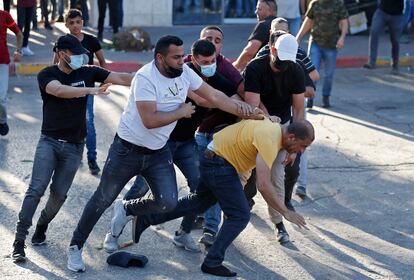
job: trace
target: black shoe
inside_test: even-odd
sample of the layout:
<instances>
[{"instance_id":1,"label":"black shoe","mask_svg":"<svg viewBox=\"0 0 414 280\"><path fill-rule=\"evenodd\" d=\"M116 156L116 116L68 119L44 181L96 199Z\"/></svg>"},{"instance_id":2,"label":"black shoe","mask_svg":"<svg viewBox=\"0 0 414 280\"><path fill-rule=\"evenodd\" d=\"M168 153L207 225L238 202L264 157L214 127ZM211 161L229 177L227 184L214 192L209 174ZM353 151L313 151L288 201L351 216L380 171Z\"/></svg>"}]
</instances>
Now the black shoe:
<instances>
[{"instance_id":1,"label":"black shoe","mask_svg":"<svg viewBox=\"0 0 414 280\"><path fill-rule=\"evenodd\" d=\"M199 243L203 244L208 247L212 246L216 239L216 233L210 230L206 229L203 232L203 234L199 241Z\"/></svg>"},{"instance_id":2,"label":"black shoe","mask_svg":"<svg viewBox=\"0 0 414 280\"><path fill-rule=\"evenodd\" d=\"M290 210L295 212L295 209L291 202L291 200L286 201L285 199L285 206Z\"/></svg>"},{"instance_id":3,"label":"black shoe","mask_svg":"<svg viewBox=\"0 0 414 280\"><path fill-rule=\"evenodd\" d=\"M307 101L306 107L310 109L313 108L313 98L308 98Z\"/></svg>"},{"instance_id":4,"label":"black shoe","mask_svg":"<svg viewBox=\"0 0 414 280\"><path fill-rule=\"evenodd\" d=\"M248 203L248 204L250 211L252 210L254 205L255 205L255 202L253 198L249 200Z\"/></svg>"},{"instance_id":5,"label":"black shoe","mask_svg":"<svg viewBox=\"0 0 414 280\"><path fill-rule=\"evenodd\" d=\"M289 242L290 241L289 234L288 234L286 229L283 223L284 222L280 222L280 223L276 225L277 231L278 231L277 235L277 239L280 244L284 244Z\"/></svg>"},{"instance_id":6,"label":"black shoe","mask_svg":"<svg viewBox=\"0 0 414 280\"><path fill-rule=\"evenodd\" d=\"M329 96L323 96L323 108L329 108L331 107L330 103Z\"/></svg>"},{"instance_id":7,"label":"black shoe","mask_svg":"<svg viewBox=\"0 0 414 280\"><path fill-rule=\"evenodd\" d=\"M37 225L36 228L35 233L33 234L31 242L32 242L32 245L39 246L45 244L46 236L45 234L47 229L48 225Z\"/></svg>"},{"instance_id":8,"label":"black shoe","mask_svg":"<svg viewBox=\"0 0 414 280\"><path fill-rule=\"evenodd\" d=\"M375 66L369 63L367 63L363 65L363 68L371 70L372 69L377 68Z\"/></svg>"},{"instance_id":9,"label":"black shoe","mask_svg":"<svg viewBox=\"0 0 414 280\"><path fill-rule=\"evenodd\" d=\"M49 24L45 24L44 27L45 29L49 30L53 30L53 27Z\"/></svg>"},{"instance_id":10,"label":"black shoe","mask_svg":"<svg viewBox=\"0 0 414 280\"><path fill-rule=\"evenodd\" d=\"M142 234L150 225L146 223L142 217L143 216L139 217L135 216L132 222L132 235L134 243L139 243L140 236L142 235Z\"/></svg>"},{"instance_id":11,"label":"black shoe","mask_svg":"<svg viewBox=\"0 0 414 280\"><path fill-rule=\"evenodd\" d=\"M60 15L57 20L57 22L64 22L64 19L63 15Z\"/></svg>"},{"instance_id":12,"label":"black shoe","mask_svg":"<svg viewBox=\"0 0 414 280\"><path fill-rule=\"evenodd\" d=\"M98 32L97 39L101 42L103 42L103 34L99 33Z\"/></svg>"},{"instance_id":13,"label":"black shoe","mask_svg":"<svg viewBox=\"0 0 414 280\"><path fill-rule=\"evenodd\" d=\"M8 134L9 130L9 127L7 123L3 123L5 124L0 124L0 135L4 136Z\"/></svg>"},{"instance_id":14,"label":"black shoe","mask_svg":"<svg viewBox=\"0 0 414 280\"><path fill-rule=\"evenodd\" d=\"M192 227L193 231L195 229L202 229L203 227L204 221L204 217L202 216L197 216L195 220Z\"/></svg>"},{"instance_id":15,"label":"black shoe","mask_svg":"<svg viewBox=\"0 0 414 280\"><path fill-rule=\"evenodd\" d=\"M226 277L233 277L237 276L237 273L230 270L226 267L222 265L215 267L211 267L207 266L203 263L201 267L202 272L213 275L217 276Z\"/></svg>"},{"instance_id":16,"label":"black shoe","mask_svg":"<svg viewBox=\"0 0 414 280\"><path fill-rule=\"evenodd\" d=\"M101 170L98 165L96 161L97 160L88 160L88 163L89 169L92 175L98 175Z\"/></svg>"},{"instance_id":17,"label":"black shoe","mask_svg":"<svg viewBox=\"0 0 414 280\"><path fill-rule=\"evenodd\" d=\"M21 263L26 262L26 255L24 250L26 247L24 241L19 240L15 240L13 244L13 251L11 256L14 263Z\"/></svg>"}]
</instances>

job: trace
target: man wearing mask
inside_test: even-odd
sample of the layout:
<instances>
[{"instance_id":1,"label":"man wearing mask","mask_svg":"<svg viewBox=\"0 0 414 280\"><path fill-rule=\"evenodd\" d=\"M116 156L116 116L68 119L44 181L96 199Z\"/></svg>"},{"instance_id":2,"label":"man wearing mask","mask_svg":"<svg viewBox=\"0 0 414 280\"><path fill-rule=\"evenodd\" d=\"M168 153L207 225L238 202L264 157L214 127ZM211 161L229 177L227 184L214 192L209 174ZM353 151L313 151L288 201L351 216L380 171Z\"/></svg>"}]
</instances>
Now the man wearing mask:
<instances>
[{"instance_id":1,"label":"man wearing mask","mask_svg":"<svg viewBox=\"0 0 414 280\"><path fill-rule=\"evenodd\" d=\"M43 118L41 136L37 146L34 160L31 180L23 201L19 214L13 246L12 258L14 262L23 262L27 259L24 250L26 237L39 202L51 180L50 195L45 207L42 211L32 238L32 245L41 245L45 243L46 238L45 234L49 224L54 218L65 201L68 192L81 161L86 133L86 108L88 95L108 95L107 90L111 83L121 85L130 85L132 78L131 74L111 72L96 66L82 67L87 63L86 50L75 36L68 34L58 38L54 48L59 60L57 64L43 69L38 75L38 81L43 103ZM95 82L105 83L98 88L94 87Z\"/></svg>"},{"instance_id":2,"label":"man wearing mask","mask_svg":"<svg viewBox=\"0 0 414 280\"><path fill-rule=\"evenodd\" d=\"M143 175L151 189L152 197L129 201L118 201L114 206L116 213L124 213L129 205L133 204L135 213L146 214L172 211L176 206L178 199L176 178L171 153L166 144L177 121L182 118L190 118L196 108L190 103L185 103L188 92L192 91L218 108L241 117L259 119L263 118L262 111L246 103L228 98L225 94L211 87L202 80L194 71L184 64L184 52L183 41L175 36L166 35L160 38L156 44L153 61L143 66L136 74L132 83L130 97L122 115L116 135L109 151L98 188L88 202L73 235L68 252L68 269L74 271L85 271L85 265L82 258L82 248L93 228L103 213L113 202L129 180L136 175ZM111 224L111 233L115 238L120 235L129 218L125 215L123 219Z\"/></svg>"},{"instance_id":3,"label":"man wearing mask","mask_svg":"<svg viewBox=\"0 0 414 280\"><path fill-rule=\"evenodd\" d=\"M172 156L174 164L180 169L186 179L191 193L194 193L197 188L200 174L199 169L199 158L197 145L194 136L197 129L201 123L208 110L209 103L195 94L190 92L186 100L187 103L192 101L196 101L195 112L190 118L183 118L178 121L168 140L167 144ZM207 40L198 39L192 46L191 61L186 63L194 71L208 84L212 87L221 91L230 97L234 95L237 96L235 86L223 76L216 71L216 50L214 45ZM195 252L199 252L200 248L193 240L189 234L195 217L192 214L183 219L180 229L176 232L173 240L174 244L188 251ZM127 200L136 199L144 196L148 189L148 186L140 174L129 191L125 194L124 199ZM112 252L118 249L117 237L108 232L104 242L104 249L108 252ZM235 120L236 116L226 113L231 118Z\"/></svg>"},{"instance_id":4,"label":"man wearing mask","mask_svg":"<svg viewBox=\"0 0 414 280\"><path fill-rule=\"evenodd\" d=\"M270 37L269 44L271 54L256 58L247 65L244 73L245 83L245 98L246 102L254 106L258 106L262 101L265 113L272 115L278 116L281 120L282 127L287 126L293 117L293 121L303 120L304 116L304 102L305 82L304 73L301 67L296 63L296 59L298 44L295 38L289 34L284 34L280 36L278 32L273 32ZM285 243L289 241L289 236L284 226L281 214L269 207L269 213L272 221L275 225L277 230L277 235L279 243ZM274 179L274 187L280 199L284 202L285 190L284 184L285 178L285 173L283 169L283 172L278 172ZM290 155L286 154L285 165L294 163L295 154Z\"/></svg>"},{"instance_id":5,"label":"man wearing mask","mask_svg":"<svg viewBox=\"0 0 414 280\"><path fill-rule=\"evenodd\" d=\"M264 46L268 43L269 37L269 33L271 25L272 20L276 17L277 12L277 8L275 0L258 0L256 8L256 14L258 22L249 37L247 46L243 50L242 52L233 64L240 72L244 69L251 59L253 59L258 51Z\"/></svg>"}]
</instances>

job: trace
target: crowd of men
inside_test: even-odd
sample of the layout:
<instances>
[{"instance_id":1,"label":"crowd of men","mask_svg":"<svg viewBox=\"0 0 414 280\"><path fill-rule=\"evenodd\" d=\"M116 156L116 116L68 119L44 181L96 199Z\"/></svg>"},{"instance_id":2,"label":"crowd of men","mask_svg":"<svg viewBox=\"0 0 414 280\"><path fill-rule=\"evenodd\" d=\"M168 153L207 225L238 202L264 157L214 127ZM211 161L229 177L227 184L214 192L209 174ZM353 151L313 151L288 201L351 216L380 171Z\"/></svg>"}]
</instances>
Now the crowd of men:
<instances>
[{"instance_id":1,"label":"crowd of men","mask_svg":"<svg viewBox=\"0 0 414 280\"><path fill-rule=\"evenodd\" d=\"M86 267L82 257L82 249L95 225L105 211L114 202L114 214L104 241L104 248L109 254L119 249L118 239L127 223L132 220L133 238L136 244L147 227L182 217L182 221L173 238L174 244L192 252L199 252L200 248L190 235L198 216L203 216L203 234L199 242L210 248L201 266L202 272L219 276L231 277L237 274L223 265L226 250L248 224L255 194L259 191L267 204L270 218L275 227L279 243L289 242L290 238L283 222L283 218L305 229L307 223L291 204L293 189L297 185L296 193L302 197L306 196L307 149L315 139L315 132L311 123L305 119L305 107L312 107L316 81L319 77L320 61L325 62L325 76L323 88L323 105L328 108L337 50L343 47L347 30L347 13L342 2L338 0L317 0L312 2L306 11L304 21L296 37L289 33L289 20L276 17L277 6L274 0L259 0L256 9L258 23L249 38L247 46L232 65L221 53L225 36L219 26L205 26L200 33L200 38L193 43L190 54L185 56L183 41L174 35L163 36L157 41L154 51L154 59L132 75L107 70L104 55L97 38L81 32L84 21L81 10L71 9L64 18L70 34L59 37L54 46L54 64L42 70L38 75L38 82L43 104L43 118L40 138L36 149L31 179L19 212L13 245L12 258L15 262L26 262L25 243L36 209L50 182L50 196L37 222L31 245L45 245L47 228L64 203L81 161L85 142L96 151L95 129L93 125L93 99L95 95L107 95L111 84L130 86L130 94L104 165L99 185L85 206L69 245L67 267L74 272L85 271ZM181 170L187 180L190 193L179 199L174 164ZM309 57L297 44L310 29L312 34ZM0 104L0 134L5 135L8 131L5 105ZM22 45L22 35L13 20L6 14L6 26L17 34L19 49ZM98 174L100 170L96 163L96 152L87 154L92 174ZM129 180L135 177L135 182L122 200L115 201ZM15 60L20 59L20 49L15 52ZM94 55L101 66L93 65ZM328 10L332 13L330 17L324 16Z\"/></svg>"}]
</instances>

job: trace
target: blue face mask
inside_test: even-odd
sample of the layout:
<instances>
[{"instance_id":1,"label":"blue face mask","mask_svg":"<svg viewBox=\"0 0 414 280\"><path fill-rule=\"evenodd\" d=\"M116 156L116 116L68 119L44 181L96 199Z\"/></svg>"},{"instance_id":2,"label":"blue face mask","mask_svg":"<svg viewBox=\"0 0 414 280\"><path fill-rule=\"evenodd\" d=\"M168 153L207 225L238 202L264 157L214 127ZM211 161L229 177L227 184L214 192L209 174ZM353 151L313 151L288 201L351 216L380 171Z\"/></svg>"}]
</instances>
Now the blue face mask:
<instances>
[{"instance_id":1,"label":"blue face mask","mask_svg":"<svg viewBox=\"0 0 414 280\"><path fill-rule=\"evenodd\" d=\"M203 76L207 77L211 77L215 74L216 70L216 63L214 63L210 65L199 65L201 69L200 71Z\"/></svg>"},{"instance_id":2,"label":"blue face mask","mask_svg":"<svg viewBox=\"0 0 414 280\"><path fill-rule=\"evenodd\" d=\"M86 64L87 64L87 56L83 54L79 55L71 55L70 58L70 62L68 62L66 61L68 65L72 70L76 70L80 68L82 66Z\"/></svg>"}]
</instances>

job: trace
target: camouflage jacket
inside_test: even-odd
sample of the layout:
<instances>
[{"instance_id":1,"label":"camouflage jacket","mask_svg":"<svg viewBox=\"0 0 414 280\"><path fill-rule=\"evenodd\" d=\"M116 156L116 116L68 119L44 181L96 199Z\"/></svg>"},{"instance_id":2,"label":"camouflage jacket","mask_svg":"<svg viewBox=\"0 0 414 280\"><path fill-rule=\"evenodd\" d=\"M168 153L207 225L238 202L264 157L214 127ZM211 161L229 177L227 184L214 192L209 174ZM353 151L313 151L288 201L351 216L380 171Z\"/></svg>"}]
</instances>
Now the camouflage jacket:
<instances>
[{"instance_id":1,"label":"camouflage jacket","mask_svg":"<svg viewBox=\"0 0 414 280\"><path fill-rule=\"evenodd\" d=\"M343 19L348 18L348 13L342 0L313 0L309 5L309 7L306 13L306 16L313 20L313 27L311 31L311 40L317 43L319 47L326 48L336 48L336 44L340 34L339 25L339 21Z\"/></svg>"}]
</instances>

